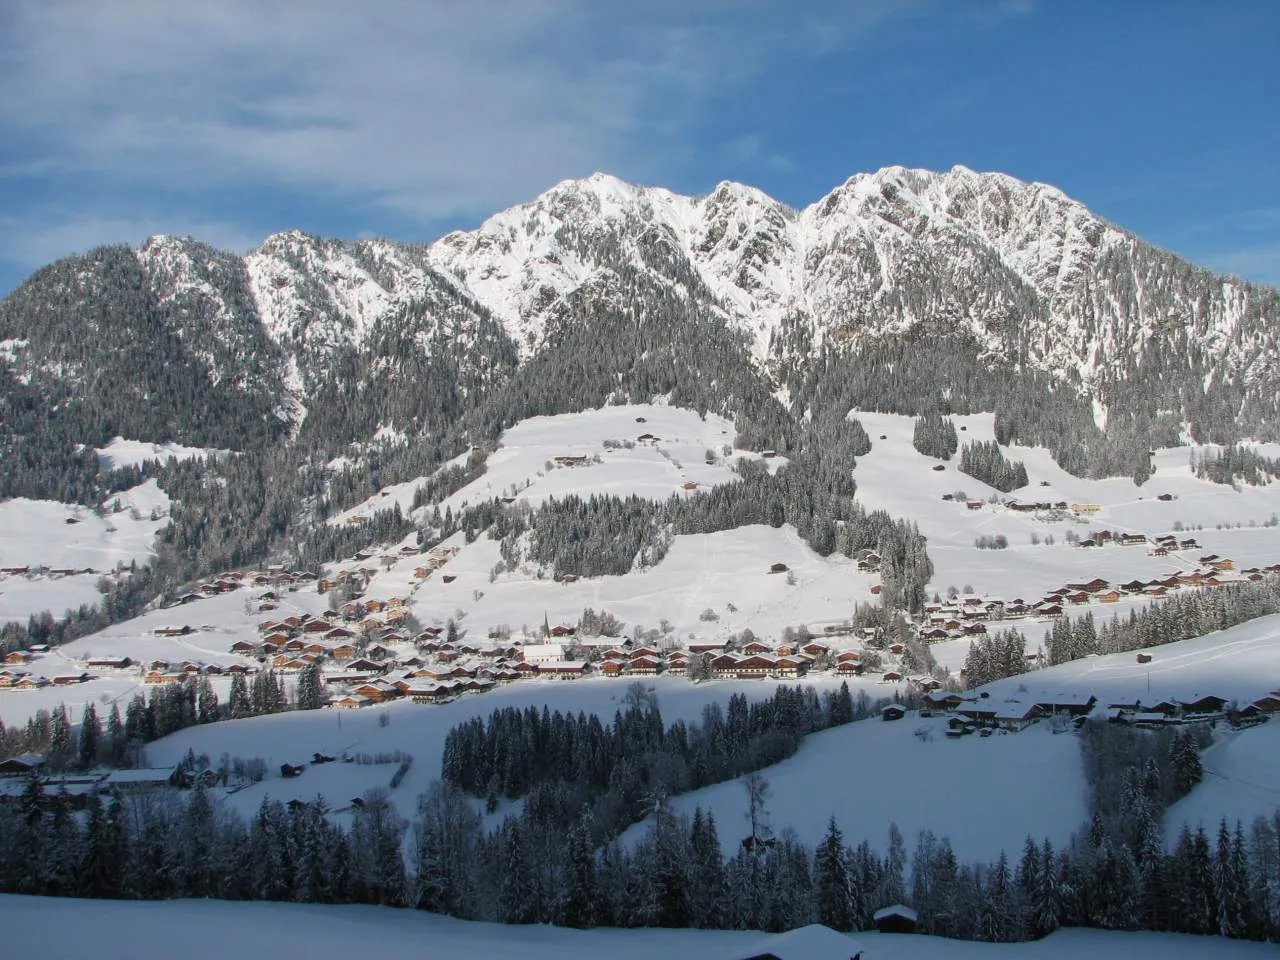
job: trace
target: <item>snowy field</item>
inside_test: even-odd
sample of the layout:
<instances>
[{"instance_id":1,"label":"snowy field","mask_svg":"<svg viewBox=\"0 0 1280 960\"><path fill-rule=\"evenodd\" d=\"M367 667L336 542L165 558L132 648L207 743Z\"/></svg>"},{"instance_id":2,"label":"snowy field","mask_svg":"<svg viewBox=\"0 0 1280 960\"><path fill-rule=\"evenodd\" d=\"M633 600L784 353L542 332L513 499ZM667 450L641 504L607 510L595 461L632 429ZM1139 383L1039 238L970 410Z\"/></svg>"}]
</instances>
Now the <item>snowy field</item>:
<instances>
[{"instance_id":1,"label":"snowy field","mask_svg":"<svg viewBox=\"0 0 1280 960\"><path fill-rule=\"evenodd\" d=\"M734 480L734 465L742 458L758 458L757 454L737 450L725 455L724 448L734 446L735 432L732 422L712 414L702 420L695 411L662 405L620 405L581 413L528 418L503 433L497 450L488 458L486 473L442 502L441 510L507 497L537 505L549 497L600 495L664 500L674 494L685 495L684 484L692 482L703 488ZM408 514L415 490L426 478L398 485L330 519L331 523L345 522L349 516L369 516L396 503ZM556 457L586 457L586 464L567 466L555 463ZM706 463L708 450L713 454L714 463Z\"/></svg>"},{"instance_id":2,"label":"snowy field","mask_svg":"<svg viewBox=\"0 0 1280 960\"><path fill-rule=\"evenodd\" d=\"M1086 480L1066 475L1041 448L1009 448L1008 456L1025 461L1032 483L1012 496L1094 503L1101 508L1089 521L1049 521L989 504L976 511L940 498L959 489L983 501L995 491L957 471L955 458L940 472L911 446L912 417L855 412L872 439L872 452L858 460L855 475L862 504L919 522L936 569L930 593L970 587L979 595L1034 600L1067 582L1100 576L1115 582L1163 577L1196 567L1199 556L1213 552L1234 559L1238 568L1280 563L1280 528L1262 526L1280 509L1280 484L1237 490L1194 478L1187 468L1191 447L1158 451L1156 476L1141 488L1128 479ZM766 639L801 623L818 633L822 625L846 618L856 604L872 602L877 575L860 574L845 557L818 557L789 528L747 527L718 534L680 537L657 566L620 577L599 577L564 585L535 578L530 571L507 572L490 581L490 572L500 559L497 544L483 536L470 545L457 538L460 554L449 563L450 584L438 577L417 587L412 575L417 559L408 557L375 579L368 594L379 597L413 593L415 613L427 624L462 615L473 630L541 623L544 614L554 622L575 622L584 607L606 608L631 626L654 627L665 617L681 640L723 637L748 627ZM687 478L704 486L732 479L730 456L705 466L704 452L733 442L729 422L663 406L628 406L526 421L507 431L484 476L445 501L451 507L499 496L537 501L565 493L668 496ZM1200 542L1197 549L1155 558L1142 545L1081 549L1065 542L1068 529L1083 537L1093 530L1133 531L1152 536L1172 531L1178 523ZM961 441L993 438L991 414L955 417ZM405 484L334 519L399 502L407 509L416 484ZM643 431L664 438L656 444L606 452L602 441L632 439ZM545 469L553 456L601 454L603 463ZM1146 603L1142 598L1077 609L1108 617ZM969 645L965 642L938 651L942 663L958 668ZM977 550L975 537L1002 534L1010 541L1007 550ZM784 562L794 570L796 583L765 573L772 562ZM1034 644L1045 626L1029 622L1021 625ZM700 619L706 609L716 612L717 620ZM1167 502L1155 499L1163 492L1176 498Z\"/></svg>"},{"instance_id":3,"label":"snowy field","mask_svg":"<svg viewBox=\"0 0 1280 960\"><path fill-rule=\"evenodd\" d=\"M29 574L0 574L0 621L25 620L32 614L50 610L56 618L84 604L96 605L100 598L96 583L119 564L144 563L151 554L155 535L167 522L169 499L153 480L108 498L108 512L101 518L91 509L54 502L16 498L0 502L0 567L31 567ZM38 572L39 567L95 572L62 575ZM113 512L116 500L121 512Z\"/></svg>"},{"instance_id":4,"label":"snowy field","mask_svg":"<svg viewBox=\"0 0 1280 960\"><path fill-rule=\"evenodd\" d=\"M183 460L226 452L201 448L189 447L170 442L163 443L129 440L120 437L116 437L103 448L95 448L101 469L108 470L141 465L147 462L154 461L166 462L171 459Z\"/></svg>"},{"instance_id":5,"label":"snowy field","mask_svg":"<svg viewBox=\"0 0 1280 960\"><path fill-rule=\"evenodd\" d=\"M1138 664L1135 652L1093 656L995 682L983 688L994 695L1014 696L1024 689L1033 695L1077 692L1094 694L1102 703L1138 700L1152 705L1169 696L1187 700L1210 693L1246 703L1280 687L1280 615L1273 615L1200 637L1143 650L1153 658L1150 663Z\"/></svg>"},{"instance_id":6,"label":"snowy field","mask_svg":"<svg viewBox=\"0 0 1280 960\"><path fill-rule=\"evenodd\" d=\"M911 712L900 722L869 719L809 736L795 756L762 772L769 783L768 818L775 832L791 826L807 846L816 847L833 815L851 845L866 840L882 855L887 849L889 827L896 822L910 850L919 831L927 829L950 839L958 859L990 861L1004 849L1014 860L1028 834L1061 846L1087 818L1084 783L1076 737L1052 734L1044 722L1017 733L946 740L944 717L922 719ZM697 805L714 814L726 856L732 856L741 838L749 834L746 791L738 779L675 797L673 808L690 816ZM644 823L631 828L623 837L634 842L649 828Z\"/></svg>"},{"instance_id":7,"label":"snowy field","mask_svg":"<svg viewBox=\"0 0 1280 960\"><path fill-rule=\"evenodd\" d=\"M1271 818L1280 808L1280 766L1275 762L1280 755L1280 721L1273 720L1259 726L1239 731L1220 731L1216 741L1201 756L1205 777L1188 795L1170 808L1165 819L1165 836L1168 843L1174 843L1184 823L1194 829L1202 824L1212 835L1224 816L1232 827L1238 818L1247 829L1257 816Z\"/></svg>"},{"instance_id":8,"label":"snowy field","mask_svg":"<svg viewBox=\"0 0 1280 960\"><path fill-rule=\"evenodd\" d=\"M959 453L944 465L944 471L932 470L941 461L920 455L912 445L913 417L854 411L872 441L872 450L858 461L854 474L862 504L915 520L927 538L929 554L935 566L934 590L971 585L979 594L1032 600L1070 580L1085 580L1098 576L1114 581L1160 577L1193 567L1199 554L1216 553L1236 560L1238 568L1280 562L1280 527L1262 527L1273 514L1280 513L1280 484L1239 489L1194 478L1188 467L1192 446L1157 450L1155 475L1140 488L1127 478L1092 480L1074 477L1062 470L1044 447L1002 447L1008 459L1024 461L1030 484L1006 495L958 471ZM1101 529L1157 535L1171 532L1180 523L1204 548L1165 557L1150 557L1143 546L1110 546L1083 550L1065 542L1068 529L1082 537ZM995 493L1002 499L1048 500L1098 504L1101 509L1086 522L1050 522L988 504L970 512L963 503L943 501L941 496L963 490L972 500L986 500ZM994 440L992 413L953 417L960 443ZM1002 534L1009 538L1008 550L977 550L974 538ZM1057 541L1051 547L1043 542L1047 534ZM1162 493L1173 496L1171 502L1156 499ZM1030 544L1034 533L1042 542Z\"/></svg>"},{"instance_id":9,"label":"snowy field","mask_svg":"<svg viewBox=\"0 0 1280 960\"><path fill-rule=\"evenodd\" d=\"M442 960L465 956L474 960L639 960L739 960L768 951L772 938L755 932L670 930L571 930L547 926L508 926L460 921L415 911L373 907L203 901L117 902L0 895L0 916L6 956L52 960L151 960L173 956L178 943L184 960L223 960L230 952L245 960L305 956L310 960L345 960L368 953L374 944L379 955ZM1258 960L1275 957L1275 945L1168 934L1111 932L1063 929L1040 942L1014 944L985 944L914 935L856 934L850 954L861 944L864 960L1074 960L1082 956L1100 960L1158 957L1162 960ZM786 960L823 960L827 957L786 956Z\"/></svg>"},{"instance_id":10,"label":"snowy field","mask_svg":"<svg viewBox=\"0 0 1280 960\"><path fill-rule=\"evenodd\" d=\"M597 678L571 681L539 680L517 682L482 695L465 696L449 704L425 705L402 701L358 711L325 710L287 713L187 728L146 747L148 762L161 767L179 762L190 748L216 761L225 752L235 756L264 758L270 775L260 786L227 798L234 808L246 813L255 809L265 794L281 800L323 794L333 807L343 806L360 792L331 771L356 771L361 778L372 777L381 783L359 781L364 786L385 785L390 776L377 768L346 765L309 767L298 779L279 779L279 764L306 762L317 752L333 756L349 753L379 754L399 750L413 755L413 766L399 788L390 795L404 816L414 815L417 798L440 774L445 737L451 728L474 717L486 717L494 710L506 707L546 706L553 711L596 713L608 723L622 706L630 680ZM678 719L697 721L705 705L715 702L725 706L732 693L743 692L752 700L772 697L777 685L770 681L716 681L695 685L679 677L649 678L667 725ZM820 690L838 688L840 681L832 679L810 681Z\"/></svg>"}]
</instances>

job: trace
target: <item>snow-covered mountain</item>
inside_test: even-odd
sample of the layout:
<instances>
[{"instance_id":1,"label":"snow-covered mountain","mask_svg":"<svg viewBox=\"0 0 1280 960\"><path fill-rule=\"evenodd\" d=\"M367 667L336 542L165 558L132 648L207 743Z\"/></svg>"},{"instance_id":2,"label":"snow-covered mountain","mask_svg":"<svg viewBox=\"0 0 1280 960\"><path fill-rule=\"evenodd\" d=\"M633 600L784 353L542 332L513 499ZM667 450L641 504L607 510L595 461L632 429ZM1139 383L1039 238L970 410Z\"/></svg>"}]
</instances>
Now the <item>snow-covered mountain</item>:
<instances>
[{"instance_id":1,"label":"snow-covered mountain","mask_svg":"<svg viewBox=\"0 0 1280 960\"><path fill-rule=\"evenodd\" d=\"M252 406L261 418L291 432L326 404L374 406L373 425L406 418L415 403L396 393L395 372L429 368L463 382L456 402L494 385L545 350L564 326L587 321L589 302L627 304L661 295L742 335L749 359L761 373L797 372L822 352L851 351L886 338L957 338L973 353L1011 369L1038 368L1095 404L1102 424L1112 407L1146 391L1146 417L1162 412L1189 423L1211 406L1218 421L1243 421L1253 431L1274 413L1280 370L1275 334L1280 308L1277 291L1201 270L1098 217L1054 187L960 167L941 173L892 167L853 177L804 210L792 209L753 188L725 181L701 198L627 184L603 173L558 184L533 201L493 215L475 231L450 233L426 247L384 240L347 243L291 231L273 236L243 258L188 239L153 237L122 266L122 248L105 248L40 270L0 306L0 332L12 372L25 384L83 391L100 349L116 350L127 378L128 349L93 339L99 324L123 309L142 343L158 333L205 390ZM175 438L227 445L227 436L187 436L180 427Z\"/></svg>"},{"instance_id":2,"label":"snow-covered mountain","mask_svg":"<svg viewBox=\"0 0 1280 960\"><path fill-rule=\"evenodd\" d=\"M726 182L704 197L689 199L662 189L631 186L604 174L561 183L534 201L493 216L474 232L450 234L428 248L429 260L452 274L504 322L525 355L535 350L557 305L568 293L609 270L617 257L643 265L692 298L709 291L727 321L749 333L757 360L786 359L796 351L921 329L934 334L967 334L992 353L1032 363L1096 389L1116 366L1140 362L1148 350L1169 340L1196 345L1221 375L1234 379L1276 375L1275 341L1268 324L1280 316L1276 291L1212 275L1150 245L1098 217L1051 186L956 167L945 173L890 167L871 174L858 174L804 210L795 211L752 188Z\"/></svg>"}]
</instances>

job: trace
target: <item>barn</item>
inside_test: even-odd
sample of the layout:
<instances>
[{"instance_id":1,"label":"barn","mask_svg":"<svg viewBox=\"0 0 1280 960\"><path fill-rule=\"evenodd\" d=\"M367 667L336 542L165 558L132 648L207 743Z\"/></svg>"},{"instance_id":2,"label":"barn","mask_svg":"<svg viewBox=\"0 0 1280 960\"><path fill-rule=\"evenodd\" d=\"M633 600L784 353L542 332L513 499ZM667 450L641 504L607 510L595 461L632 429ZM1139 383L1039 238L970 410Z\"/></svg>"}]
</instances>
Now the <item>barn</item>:
<instances>
[{"instance_id":1,"label":"barn","mask_svg":"<svg viewBox=\"0 0 1280 960\"><path fill-rule=\"evenodd\" d=\"M917 911L900 903L879 909L874 913L873 918L877 928L882 933L914 933L917 927L918 917Z\"/></svg>"}]
</instances>

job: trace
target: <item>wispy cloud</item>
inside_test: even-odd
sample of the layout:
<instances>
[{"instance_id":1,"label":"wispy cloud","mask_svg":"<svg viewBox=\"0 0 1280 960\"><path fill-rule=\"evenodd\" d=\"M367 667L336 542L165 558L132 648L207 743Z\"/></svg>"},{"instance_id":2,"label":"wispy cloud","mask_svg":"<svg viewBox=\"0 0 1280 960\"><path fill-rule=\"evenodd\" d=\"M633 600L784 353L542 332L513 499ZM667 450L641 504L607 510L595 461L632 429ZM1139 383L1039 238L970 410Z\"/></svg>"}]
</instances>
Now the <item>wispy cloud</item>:
<instances>
[{"instance_id":1,"label":"wispy cloud","mask_svg":"<svg viewBox=\"0 0 1280 960\"><path fill-rule=\"evenodd\" d=\"M533 196L558 180L602 169L642 182L673 182L698 154L698 130L716 101L780 63L802 70L804 61L854 47L888 20L939 0L862 0L825 7L822 14L796 18L790 5L740 0L711 0L694 8L669 0L628 7L585 0L489 0L473 5L444 0L379 0L357 5L334 0L219 0L215 3L172 3L167 0L9 0L0 7L0 196L13 230L34 232L0 243L0 256L30 262L59 253L58 242L134 239L140 224L171 232L221 225L220 235L243 238L264 227L262 211L235 209L235 197L272 191L344 208L361 227L386 218L428 229L445 221L472 218ZM757 163L788 170L785 152L760 148ZM68 214L67 191L78 198Z\"/></svg>"}]
</instances>

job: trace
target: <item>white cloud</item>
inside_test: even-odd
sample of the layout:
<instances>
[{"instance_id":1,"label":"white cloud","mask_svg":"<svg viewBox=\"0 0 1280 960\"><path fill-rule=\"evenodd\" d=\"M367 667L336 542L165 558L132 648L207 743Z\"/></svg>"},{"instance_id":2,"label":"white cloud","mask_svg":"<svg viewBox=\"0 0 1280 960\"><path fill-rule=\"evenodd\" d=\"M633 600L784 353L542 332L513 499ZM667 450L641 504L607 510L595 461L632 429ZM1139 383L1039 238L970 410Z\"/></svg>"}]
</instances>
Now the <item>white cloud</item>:
<instances>
[{"instance_id":1,"label":"white cloud","mask_svg":"<svg viewBox=\"0 0 1280 960\"><path fill-rule=\"evenodd\" d=\"M171 189L189 188L193 181L274 183L374 203L415 217L434 218L491 210L496 204L527 197L557 180L608 166L639 177L661 153L646 131L669 124L712 83L714 55L694 42L688 27L658 23L621 43L600 37L590 6L552 0L493 0L471 5L448 2L353 4L221 0L213 4L54 2L39 0L12 7L0 64L6 77L0 133L47 148L41 158L67 172L142 180Z\"/></svg>"},{"instance_id":2,"label":"white cloud","mask_svg":"<svg viewBox=\"0 0 1280 960\"><path fill-rule=\"evenodd\" d=\"M424 232L526 200L562 179L602 169L639 182L674 184L699 155L698 128L714 101L775 66L853 44L901 8L892 0L859 0L821 22L796 20L787 8L720 0L693 9L673 0L626 6L583 0L376 0L358 5L339 0L219 0L208 4L160 0L8 0L0 6L0 138L10 149L0 172L0 194L12 183L23 203L10 207L0 257L27 266L103 241L138 241L140 231L187 232L237 247L263 221L236 200L277 190L317 208L342 209L349 222L415 224ZM774 150L758 161L785 170L790 161Z\"/></svg>"}]
</instances>

